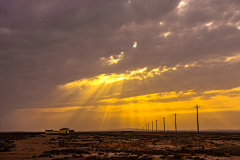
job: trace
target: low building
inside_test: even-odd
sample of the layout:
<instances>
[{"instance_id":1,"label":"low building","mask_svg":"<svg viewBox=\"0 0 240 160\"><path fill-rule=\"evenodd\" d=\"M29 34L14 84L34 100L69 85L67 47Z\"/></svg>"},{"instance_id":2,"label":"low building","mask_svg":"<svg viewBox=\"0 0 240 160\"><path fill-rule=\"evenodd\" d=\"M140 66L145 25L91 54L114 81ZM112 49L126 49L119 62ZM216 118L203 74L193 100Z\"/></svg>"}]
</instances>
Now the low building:
<instances>
[{"instance_id":1,"label":"low building","mask_svg":"<svg viewBox=\"0 0 240 160\"><path fill-rule=\"evenodd\" d=\"M45 130L45 133L48 134L59 134L70 133L74 133L74 130L69 130L69 128L62 128L60 129L58 130L60 131L49 130Z\"/></svg>"},{"instance_id":2,"label":"low building","mask_svg":"<svg viewBox=\"0 0 240 160\"><path fill-rule=\"evenodd\" d=\"M51 134L50 133L52 134L55 133L59 133L59 131L49 130L45 130L46 135L47 134Z\"/></svg>"},{"instance_id":3,"label":"low building","mask_svg":"<svg viewBox=\"0 0 240 160\"><path fill-rule=\"evenodd\" d=\"M61 128L60 130L59 128L59 133L69 133L69 128Z\"/></svg>"}]
</instances>

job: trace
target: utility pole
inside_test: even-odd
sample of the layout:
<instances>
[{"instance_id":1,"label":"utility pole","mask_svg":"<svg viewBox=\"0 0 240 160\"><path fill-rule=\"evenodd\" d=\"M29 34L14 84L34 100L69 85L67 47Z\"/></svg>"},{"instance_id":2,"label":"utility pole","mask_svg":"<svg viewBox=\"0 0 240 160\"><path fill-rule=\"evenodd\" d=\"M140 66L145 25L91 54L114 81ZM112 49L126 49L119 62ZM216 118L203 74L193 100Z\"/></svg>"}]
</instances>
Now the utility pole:
<instances>
[{"instance_id":1,"label":"utility pole","mask_svg":"<svg viewBox=\"0 0 240 160\"><path fill-rule=\"evenodd\" d=\"M178 114L174 113L176 114L172 114L175 115L175 130L177 134L177 128L176 119L176 115Z\"/></svg>"},{"instance_id":2,"label":"utility pole","mask_svg":"<svg viewBox=\"0 0 240 160\"><path fill-rule=\"evenodd\" d=\"M156 133L157 131L157 118L156 120Z\"/></svg>"},{"instance_id":3,"label":"utility pole","mask_svg":"<svg viewBox=\"0 0 240 160\"><path fill-rule=\"evenodd\" d=\"M147 131L147 124L145 124L146 126L146 133Z\"/></svg>"},{"instance_id":4,"label":"utility pole","mask_svg":"<svg viewBox=\"0 0 240 160\"><path fill-rule=\"evenodd\" d=\"M148 133L149 131L149 122L148 124Z\"/></svg>"},{"instance_id":5,"label":"utility pole","mask_svg":"<svg viewBox=\"0 0 240 160\"><path fill-rule=\"evenodd\" d=\"M165 132L165 117L163 117L164 129L164 134Z\"/></svg>"},{"instance_id":6,"label":"utility pole","mask_svg":"<svg viewBox=\"0 0 240 160\"><path fill-rule=\"evenodd\" d=\"M198 136L199 138L199 126L198 113L198 108L200 108L200 106L196 105L195 107L197 111L197 126Z\"/></svg>"},{"instance_id":7,"label":"utility pole","mask_svg":"<svg viewBox=\"0 0 240 160\"><path fill-rule=\"evenodd\" d=\"M153 120L152 122L152 133L153 131Z\"/></svg>"}]
</instances>

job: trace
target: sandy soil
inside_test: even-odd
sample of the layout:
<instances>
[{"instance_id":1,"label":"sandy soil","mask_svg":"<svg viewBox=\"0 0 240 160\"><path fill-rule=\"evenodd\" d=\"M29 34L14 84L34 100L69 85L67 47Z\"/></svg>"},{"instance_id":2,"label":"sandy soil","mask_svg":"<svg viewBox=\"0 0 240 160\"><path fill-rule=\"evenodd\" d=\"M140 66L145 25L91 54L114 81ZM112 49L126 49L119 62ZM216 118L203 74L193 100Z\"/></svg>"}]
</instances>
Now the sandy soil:
<instances>
[{"instance_id":1,"label":"sandy soil","mask_svg":"<svg viewBox=\"0 0 240 160\"><path fill-rule=\"evenodd\" d=\"M27 156L30 160L34 155L39 155L43 153L43 151L48 151L53 149L49 147L50 146L42 143L44 143L52 138L56 138L59 136L57 135L44 135L45 137L38 136L30 138L23 140L17 140L13 142L16 144L16 148L12 149L12 151L10 152L0 152L0 159L3 160L23 160L27 159ZM33 158L36 159L52 159L50 158Z\"/></svg>"},{"instance_id":2,"label":"sandy soil","mask_svg":"<svg viewBox=\"0 0 240 160\"><path fill-rule=\"evenodd\" d=\"M100 158L107 157L109 158L114 157L151 157L154 159L158 159L164 155L168 155L167 158L175 156L183 156L186 160L189 158L199 157L208 160L240 160L240 155L239 157L240 150L239 146L235 146L240 144L240 133L234 138L235 134L232 135L224 133L201 134L203 138L197 138L192 134L187 133L175 135L176 134L154 134L150 135L139 133L130 133L126 134L118 133L102 133L78 133L66 135L37 135L33 138L30 134L26 137L32 137L27 139L19 140L14 141L16 148L12 148L10 152L0 152L0 160L13 160L40 159L49 160L55 158L61 158L68 157L71 159L80 159L83 155L85 158L95 156ZM22 139L23 135L19 134L6 135L2 134L3 140L11 140L15 137L22 137L17 139ZM47 153L43 154L44 151L51 151ZM215 157L219 155L226 157ZM214 149L209 152L212 147ZM180 150L183 153L179 153ZM167 157L163 157L164 160ZM40 157L45 156L47 157Z\"/></svg>"}]
</instances>

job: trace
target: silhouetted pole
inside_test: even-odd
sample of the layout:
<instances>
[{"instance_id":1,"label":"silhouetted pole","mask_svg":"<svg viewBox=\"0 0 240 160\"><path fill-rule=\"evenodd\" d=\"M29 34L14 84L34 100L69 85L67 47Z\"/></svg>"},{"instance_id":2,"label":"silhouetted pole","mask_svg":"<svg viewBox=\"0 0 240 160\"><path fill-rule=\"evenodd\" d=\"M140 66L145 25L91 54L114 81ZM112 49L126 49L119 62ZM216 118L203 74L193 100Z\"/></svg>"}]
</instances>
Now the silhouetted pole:
<instances>
[{"instance_id":1,"label":"silhouetted pole","mask_svg":"<svg viewBox=\"0 0 240 160\"><path fill-rule=\"evenodd\" d=\"M149 131L149 122L148 124L148 133Z\"/></svg>"},{"instance_id":2,"label":"silhouetted pole","mask_svg":"<svg viewBox=\"0 0 240 160\"><path fill-rule=\"evenodd\" d=\"M152 133L153 131L153 120L152 122Z\"/></svg>"},{"instance_id":3,"label":"silhouetted pole","mask_svg":"<svg viewBox=\"0 0 240 160\"><path fill-rule=\"evenodd\" d=\"M156 120L156 133L157 131L157 118Z\"/></svg>"},{"instance_id":4,"label":"silhouetted pole","mask_svg":"<svg viewBox=\"0 0 240 160\"><path fill-rule=\"evenodd\" d=\"M163 117L164 129L164 134L165 132L165 117Z\"/></svg>"},{"instance_id":5,"label":"silhouetted pole","mask_svg":"<svg viewBox=\"0 0 240 160\"><path fill-rule=\"evenodd\" d=\"M147 124L145 124L146 126L146 133L147 131Z\"/></svg>"},{"instance_id":6,"label":"silhouetted pole","mask_svg":"<svg viewBox=\"0 0 240 160\"><path fill-rule=\"evenodd\" d=\"M198 113L198 108L200 108L200 106L196 105L195 107L197 111L197 124L198 136L199 138L199 126Z\"/></svg>"},{"instance_id":7,"label":"silhouetted pole","mask_svg":"<svg viewBox=\"0 0 240 160\"><path fill-rule=\"evenodd\" d=\"M176 119L176 115L178 114L174 113L176 114L172 114L175 115L175 130L177 134L177 128Z\"/></svg>"}]
</instances>

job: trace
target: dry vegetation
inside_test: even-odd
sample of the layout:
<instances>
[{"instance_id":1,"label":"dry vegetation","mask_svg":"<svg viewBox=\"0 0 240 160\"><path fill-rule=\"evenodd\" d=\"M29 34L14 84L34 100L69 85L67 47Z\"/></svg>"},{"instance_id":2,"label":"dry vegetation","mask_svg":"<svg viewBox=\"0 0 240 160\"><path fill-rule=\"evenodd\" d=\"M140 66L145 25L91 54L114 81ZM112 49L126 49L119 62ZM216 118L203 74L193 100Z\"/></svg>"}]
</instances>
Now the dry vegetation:
<instances>
[{"instance_id":1,"label":"dry vegetation","mask_svg":"<svg viewBox=\"0 0 240 160\"><path fill-rule=\"evenodd\" d=\"M199 139L195 133L178 133L177 135L174 133L151 133L135 132L131 133L109 132L104 132L100 133L94 132L96 133L80 133L57 135L48 135L41 133L0 133L0 159L50 159L54 160L77 159L84 159L88 160L97 159L173 159L232 159L240 159L240 133L209 133L211 132L201 133Z\"/></svg>"}]
</instances>

